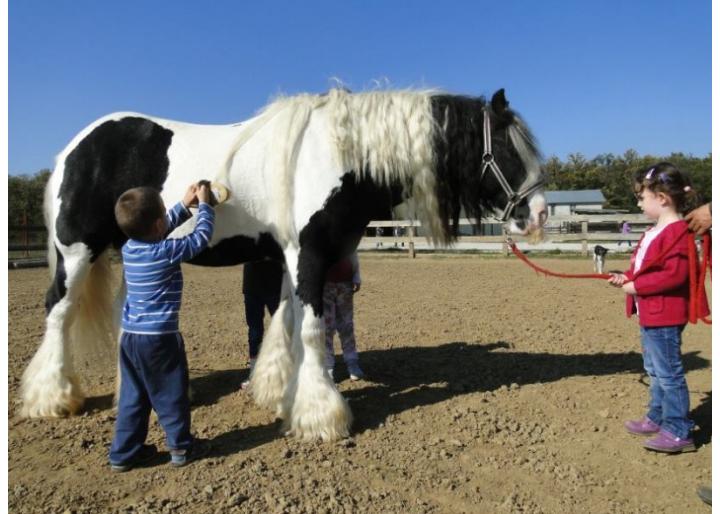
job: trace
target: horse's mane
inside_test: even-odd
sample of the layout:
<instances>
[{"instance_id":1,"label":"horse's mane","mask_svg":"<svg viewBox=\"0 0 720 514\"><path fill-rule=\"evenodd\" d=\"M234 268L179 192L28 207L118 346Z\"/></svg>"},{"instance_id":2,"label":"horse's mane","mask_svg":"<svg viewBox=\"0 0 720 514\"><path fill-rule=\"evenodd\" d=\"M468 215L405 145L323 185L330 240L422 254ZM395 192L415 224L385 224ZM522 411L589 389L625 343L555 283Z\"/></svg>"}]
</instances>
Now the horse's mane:
<instances>
[{"instance_id":1,"label":"horse's mane","mask_svg":"<svg viewBox=\"0 0 720 514\"><path fill-rule=\"evenodd\" d=\"M235 151L272 119L275 145L272 154L273 175L278 179L276 190L282 200L275 203L278 228L283 236L291 236L292 227L289 204L292 200L292 185L300 142L314 110L323 109L327 111L337 164L344 171L355 171L358 175L367 174L379 185L402 185L409 209L409 214L418 219L429 229L430 237L435 243L446 243L453 238L444 215L445 207L440 205L436 177L436 137L443 138L446 127L440 127L433 113L432 96L444 94L437 90L401 90L352 93L343 88L335 88L324 94L302 94L278 98L263 109L243 126L228 158L228 165ZM510 127L509 133L513 143L529 171L540 167L534 140L519 118Z\"/></svg>"},{"instance_id":2,"label":"horse's mane","mask_svg":"<svg viewBox=\"0 0 720 514\"><path fill-rule=\"evenodd\" d=\"M337 163L345 171L354 171L359 174L369 174L373 181L381 185L402 184L412 214L427 226L434 241L445 242L446 236L439 218L435 186L433 139L438 128L432 114L430 98L434 91L376 91L352 93L339 87L321 95L303 94L279 98L264 108L252 122L256 130L271 119L275 119L274 125L277 132L277 172L284 177L283 183L290 184L301 137L313 111L322 108L327 110Z\"/></svg>"}]
</instances>

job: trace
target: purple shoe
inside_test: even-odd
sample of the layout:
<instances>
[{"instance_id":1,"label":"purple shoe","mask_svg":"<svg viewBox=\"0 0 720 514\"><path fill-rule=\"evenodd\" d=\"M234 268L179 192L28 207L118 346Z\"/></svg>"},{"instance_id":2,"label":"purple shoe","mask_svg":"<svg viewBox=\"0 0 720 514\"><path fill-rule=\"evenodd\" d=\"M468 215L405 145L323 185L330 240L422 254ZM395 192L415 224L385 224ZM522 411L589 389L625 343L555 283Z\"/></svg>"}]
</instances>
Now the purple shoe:
<instances>
[{"instance_id":1,"label":"purple shoe","mask_svg":"<svg viewBox=\"0 0 720 514\"><path fill-rule=\"evenodd\" d=\"M680 438L665 430L661 429L656 437L649 439L644 442L644 447L649 450L667 453L673 453L692 452L696 451L695 444L691 438L684 439Z\"/></svg>"},{"instance_id":2,"label":"purple shoe","mask_svg":"<svg viewBox=\"0 0 720 514\"><path fill-rule=\"evenodd\" d=\"M654 434L660 431L660 426L649 419L650 418L645 417L643 419L638 421L632 420L624 422L624 426L629 433L633 435L644 436Z\"/></svg>"}]
</instances>

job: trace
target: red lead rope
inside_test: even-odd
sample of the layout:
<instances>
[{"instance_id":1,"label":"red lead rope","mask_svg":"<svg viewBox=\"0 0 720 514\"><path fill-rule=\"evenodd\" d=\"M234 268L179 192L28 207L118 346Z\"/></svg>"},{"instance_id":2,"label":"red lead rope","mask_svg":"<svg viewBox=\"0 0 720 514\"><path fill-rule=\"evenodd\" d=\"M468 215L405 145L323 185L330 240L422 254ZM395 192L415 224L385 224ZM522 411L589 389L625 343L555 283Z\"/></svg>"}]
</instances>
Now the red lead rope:
<instances>
[{"instance_id":1,"label":"red lead rope","mask_svg":"<svg viewBox=\"0 0 720 514\"><path fill-rule=\"evenodd\" d=\"M694 324L699 319L708 325L712 323L707 317L697 317L698 307L702 298L706 296L705 281L708 268L712 269L711 258L711 241L709 233L703 236L703 259L698 274L698 261L694 235L690 233L681 233L678 238L661 253L658 257L646 263L633 276L638 276L663 259L668 252L684 237L687 239L689 264L690 288L689 322ZM520 259L537 272L549 276L561 278L577 278L600 279L606 280L610 278L611 274L570 274L554 272L533 263L520 251L512 240L508 237L508 244L512 252Z\"/></svg>"}]
</instances>

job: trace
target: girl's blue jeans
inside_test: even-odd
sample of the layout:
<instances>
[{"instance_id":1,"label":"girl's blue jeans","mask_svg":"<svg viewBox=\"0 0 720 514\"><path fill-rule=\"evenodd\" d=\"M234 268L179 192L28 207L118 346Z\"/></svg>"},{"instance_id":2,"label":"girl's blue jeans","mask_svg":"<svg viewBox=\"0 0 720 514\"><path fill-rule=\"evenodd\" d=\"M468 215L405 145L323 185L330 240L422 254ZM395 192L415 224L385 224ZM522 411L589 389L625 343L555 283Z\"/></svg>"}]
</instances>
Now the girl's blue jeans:
<instances>
[{"instance_id":1,"label":"girl's blue jeans","mask_svg":"<svg viewBox=\"0 0 720 514\"><path fill-rule=\"evenodd\" d=\"M644 367L650 378L650 398L647 417L667 431L680 438L687 439L695 424L688 418L689 408L689 394L681 358L681 335L685 325L661 327L640 327Z\"/></svg>"}]
</instances>

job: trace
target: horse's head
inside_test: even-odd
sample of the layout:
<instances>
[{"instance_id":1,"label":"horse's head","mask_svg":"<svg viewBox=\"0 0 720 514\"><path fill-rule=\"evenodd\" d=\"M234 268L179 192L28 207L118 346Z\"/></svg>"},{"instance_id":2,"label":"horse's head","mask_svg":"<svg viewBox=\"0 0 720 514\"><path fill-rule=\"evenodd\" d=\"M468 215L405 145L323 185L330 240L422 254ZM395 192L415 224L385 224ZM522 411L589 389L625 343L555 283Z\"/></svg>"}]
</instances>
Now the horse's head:
<instances>
[{"instance_id":1,"label":"horse's head","mask_svg":"<svg viewBox=\"0 0 720 514\"><path fill-rule=\"evenodd\" d=\"M484 139L483 160L484 175L481 179L481 188L494 191L488 201L497 217L508 224L508 230L512 233L539 235L547 218L546 202L544 195L544 177L541 171L539 153L532 136L523 122L509 107L502 88L494 94L490 104L490 112L485 107L483 134ZM496 183L496 188L487 182Z\"/></svg>"},{"instance_id":2,"label":"horse's head","mask_svg":"<svg viewBox=\"0 0 720 514\"><path fill-rule=\"evenodd\" d=\"M473 216L479 221L483 215L491 214L503 222L508 232L530 236L535 239L542 238L542 228L547 217L546 204L544 196L544 178L540 165L540 156L532 136L520 117L510 109L502 89L495 93L489 104L481 98L442 96L435 97L433 108L444 137L443 161L438 167L440 183L440 202L441 214L456 220L462 206L469 216Z\"/></svg>"}]
</instances>

